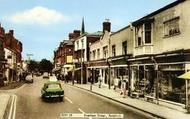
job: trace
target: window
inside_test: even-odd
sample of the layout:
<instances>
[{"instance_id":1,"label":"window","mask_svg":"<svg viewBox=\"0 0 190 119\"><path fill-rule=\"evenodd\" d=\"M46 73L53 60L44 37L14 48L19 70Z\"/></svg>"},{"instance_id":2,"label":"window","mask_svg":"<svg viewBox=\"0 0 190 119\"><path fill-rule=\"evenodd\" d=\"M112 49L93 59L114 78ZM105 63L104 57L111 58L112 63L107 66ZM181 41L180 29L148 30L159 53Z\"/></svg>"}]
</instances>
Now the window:
<instances>
[{"instance_id":1,"label":"window","mask_svg":"<svg viewBox=\"0 0 190 119\"><path fill-rule=\"evenodd\" d=\"M106 46L104 47L103 48L103 58L107 58L108 56L108 47Z\"/></svg>"},{"instance_id":2,"label":"window","mask_svg":"<svg viewBox=\"0 0 190 119\"><path fill-rule=\"evenodd\" d=\"M138 37L138 41L137 42L138 44L136 45L141 46L142 45L142 41L141 37Z\"/></svg>"},{"instance_id":3,"label":"window","mask_svg":"<svg viewBox=\"0 0 190 119\"><path fill-rule=\"evenodd\" d=\"M79 49L79 41L77 41L77 49Z\"/></svg>"},{"instance_id":4,"label":"window","mask_svg":"<svg viewBox=\"0 0 190 119\"><path fill-rule=\"evenodd\" d=\"M81 49L85 48L84 47L84 40L82 38L81 43L82 48Z\"/></svg>"},{"instance_id":5,"label":"window","mask_svg":"<svg viewBox=\"0 0 190 119\"><path fill-rule=\"evenodd\" d=\"M127 41L124 41L122 44L122 54L125 55L127 54Z\"/></svg>"},{"instance_id":6,"label":"window","mask_svg":"<svg viewBox=\"0 0 190 119\"><path fill-rule=\"evenodd\" d=\"M0 40L0 50L3 50L3 41Z\"/></svg>"},{"instance_id":7,"label":"window","mask_svg":"<svg viewBox=\"0 0 190 119\"><path fill-rule=\"evenodd\" d=\"M90 60L93 60L92 53L90 50Z\"/></svg>"},{"instance_id":8,"label":"window","mask_svg":"<svg viewBox=\"0 0 190 119\"><path fill-rule=\"evenodd\" d=\"M151 23L145 23L145 45L147 43L151 43Z\"/></svg>"},{"instance_id":9,"label":"window","mask_svg":"<svg viewBox=\"0 0 190 119\"><path fill-rule=\"evenodd\" d=\"M136 47L144 45L143 44L142 39L143 41L142 37L143 39L143 25L141 24L135 27L135 43Z\"/></svg>"},{"instance_id":10,"label":"window","mask_svg":"<svg viewBox=\"0 0 190 119\"><path fill-rule=\"evenodd\" d=\"M96 50L94 50L93 53L93 60L95 60L96 56Z\"/></svg>"},{"instance_id":11,"label":"window","mask_svg":"<svg viewBox=\"0 0 190 119\"><path fill-rule=\"evenodd\" d=\"M180 33L179 24L179 17L174 17L176 18L173 18L164 22L164 35L165 37L170 36L176 35Z\"/></svg>"},{"instance_id":12,"label":"window","mask_svg":"<svg viewBox=\"0 0 190 119\"><path fill-rule=\"evenodd\" d=\"M100 49L97 49L97 59L101 58L100 57Z\"/></svg>"},{"instance_id":13,"label":"window","mask_svg":"<svg viewBox=\"0 0 190 119\"><path fill-rule=\"evenodd\" d=\"M114 45L112 45L112 55L113 57L116 56L116 46Z\"/></svg>"}]
</instances>

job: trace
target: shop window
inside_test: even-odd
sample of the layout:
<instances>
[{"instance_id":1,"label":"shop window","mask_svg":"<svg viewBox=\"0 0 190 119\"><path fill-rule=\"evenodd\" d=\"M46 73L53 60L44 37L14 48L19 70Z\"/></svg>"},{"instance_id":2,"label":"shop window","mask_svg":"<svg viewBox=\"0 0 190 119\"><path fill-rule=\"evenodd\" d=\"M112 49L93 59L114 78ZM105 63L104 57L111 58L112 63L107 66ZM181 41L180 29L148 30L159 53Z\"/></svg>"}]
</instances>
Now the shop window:
<instances>
[{"instance_id":1,"label":"shop window","mask_svg":"<svg viewBox=\"0 0 190 119\"><path fill-rule=\"evenodd\" d=\"M174 18L173 18L164 22L164 35L165 37L169 36L173 36L179 34L180 33L179 24L180 17L176 17Z\"/></svg>"},{"instance_id":2,"label":"shop window","mask_svg":"<svg viewBox=\"0 0 190 119\"><path fill-rule=\"evenodd\" d=\"M185 80L181 79L178 79L177 77L185 72L183 71L165 71L161 72L163 73L162 77L160 77L160 85L159 89L160 89L159 93L159 97L166 100L173 101L179 103L185 104Z\"/></svg>"},{"instance_id":3,"label":"shop window","mask_svg":"<svg viewBox=\"0 0 190 119\"><path fill-rule=\"evenodd\" d=\"M139 78L141 81L144 77L144 66L139 66Z\"/></svg>"}]
</instances>

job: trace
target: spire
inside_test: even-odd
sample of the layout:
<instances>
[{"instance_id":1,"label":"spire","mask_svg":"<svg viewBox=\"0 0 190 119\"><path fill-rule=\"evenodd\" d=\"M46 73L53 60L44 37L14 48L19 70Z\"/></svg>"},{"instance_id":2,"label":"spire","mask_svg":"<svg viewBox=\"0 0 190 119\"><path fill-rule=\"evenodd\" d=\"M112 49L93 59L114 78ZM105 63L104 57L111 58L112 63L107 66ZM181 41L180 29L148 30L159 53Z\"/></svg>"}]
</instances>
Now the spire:
<instances>
[{"instance_id":1,"label":"spire","mask_svg":"<svg viewBox=\"0 0 190 119\"><path fill-rule=\"evenodd\" d=\"M84 16L82 19L82 25L81 30L81 34L82 36L85 32L85 28L84 21Z\"/></svg>"}]
</instances>

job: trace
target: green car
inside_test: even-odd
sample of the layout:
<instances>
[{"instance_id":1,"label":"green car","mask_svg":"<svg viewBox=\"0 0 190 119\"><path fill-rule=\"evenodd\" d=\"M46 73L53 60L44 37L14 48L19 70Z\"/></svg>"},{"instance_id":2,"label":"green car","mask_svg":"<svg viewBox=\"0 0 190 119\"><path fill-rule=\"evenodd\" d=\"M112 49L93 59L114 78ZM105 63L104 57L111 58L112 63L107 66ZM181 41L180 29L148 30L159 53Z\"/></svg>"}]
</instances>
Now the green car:
<instances>
[{"instance_id":1,"label":"green car","mask_svg":"<svg viewBox=\"0 0 190 119\"><path fill-rule=\"evenodd\" d=\"M64 95L64 91L61 86L61 83L58 81L49 81L45 83L41 91L42 97L44 99L59 98L60 101L63 101Z\"/></svg>"}]
</instances>

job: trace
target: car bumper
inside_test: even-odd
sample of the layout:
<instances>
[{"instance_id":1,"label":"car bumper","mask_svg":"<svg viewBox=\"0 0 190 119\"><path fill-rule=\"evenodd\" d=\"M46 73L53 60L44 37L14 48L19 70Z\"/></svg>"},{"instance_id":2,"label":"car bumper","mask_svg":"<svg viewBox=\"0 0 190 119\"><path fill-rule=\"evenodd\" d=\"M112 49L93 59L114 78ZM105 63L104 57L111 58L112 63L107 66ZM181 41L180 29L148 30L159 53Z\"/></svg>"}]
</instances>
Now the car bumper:
<instances>
[{"instance_id":1,"label":"car bumper","mask_svg":"<svg viewBox=\"0 0 190 119\"><path fill-rule=\"evenodd\" d=\"M64 97L64 95L52 95L48 96L43 96L46 98L53 98Z\"/></svg>"}]
</instances>

